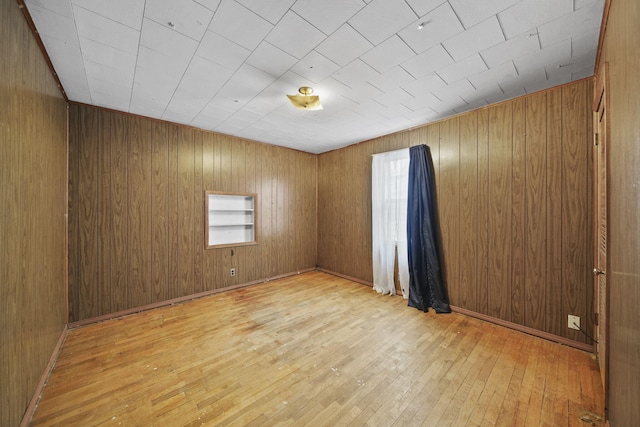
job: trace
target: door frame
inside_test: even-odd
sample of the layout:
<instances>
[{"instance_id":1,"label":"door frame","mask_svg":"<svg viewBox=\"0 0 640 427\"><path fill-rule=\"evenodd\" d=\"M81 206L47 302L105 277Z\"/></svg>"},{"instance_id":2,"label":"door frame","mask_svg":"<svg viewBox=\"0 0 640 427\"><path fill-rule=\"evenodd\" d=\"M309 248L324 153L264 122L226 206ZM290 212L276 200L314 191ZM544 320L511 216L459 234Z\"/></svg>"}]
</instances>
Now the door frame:
<instances>
[{"instance_id":1,"label":"door frame","mask_svg":"<svg viewBox=\"0 0 640 427\"><path fill-rule=\"evenodd\" d=\"M608 146L610 142L609 86L608 63L606 62L600 65L594 84L593 119L594 145L593 149L594 159L594 221L593 225L594 235L593 257L594 289L594 313L597 313L597 323L594 327L595 336L594 347L594 352L598 357L599 366L601 370L601 378L603 383L605 420L608 419L609 387L609 321L610 301L609 280L607 280L609 263L607 251L609 222L608 218L609 208L608 188L609 164ZM604 268L599 263L599 235L598 194L599 184L604 185L605 201L605 216L604 221L605 235ZM599 153L600 147L604 147L603 159L605 168L604 183L598 182L601 179L598 168ZM600 311L600 277L603 277L605 285L604 306L604 315ZM603 121L604 134L600 134L599 121ZM600 360L600 350L604 352L604 360ZM600 119L599 113L602 107L604 116ZM604 338L604 343L599 342Z\"/></svg>"}]
</instances>

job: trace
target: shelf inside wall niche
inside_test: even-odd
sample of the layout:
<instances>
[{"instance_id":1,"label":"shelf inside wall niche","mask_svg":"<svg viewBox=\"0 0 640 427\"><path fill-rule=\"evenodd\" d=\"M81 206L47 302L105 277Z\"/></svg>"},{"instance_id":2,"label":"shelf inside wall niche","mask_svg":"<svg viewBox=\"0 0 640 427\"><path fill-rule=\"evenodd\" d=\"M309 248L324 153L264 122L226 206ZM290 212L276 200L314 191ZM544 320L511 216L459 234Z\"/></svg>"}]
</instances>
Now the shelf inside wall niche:
<instances>
[{"instance_id":1,"label":"shelf inside wall niche","mask_svg":"<svg viewBox=\"0 0 640 427\"><path fill-rule=\"evenodd\" d=\"M206 192L206 204L207 208L206 222L206 248L238 246L257 244L256 216L257 194L251 193Z\"/></svg>"}]
</instances>

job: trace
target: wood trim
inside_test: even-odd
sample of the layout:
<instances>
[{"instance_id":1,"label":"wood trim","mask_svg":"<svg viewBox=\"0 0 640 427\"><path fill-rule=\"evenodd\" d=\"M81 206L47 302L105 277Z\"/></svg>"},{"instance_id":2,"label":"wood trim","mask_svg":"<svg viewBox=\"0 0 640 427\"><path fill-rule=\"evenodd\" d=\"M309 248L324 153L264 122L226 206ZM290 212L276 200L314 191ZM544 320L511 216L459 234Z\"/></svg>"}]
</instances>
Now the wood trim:
<instances>
[{"instance_id":1,"label":"wood trim","mask_svg":"<svg viewBox=\"0 0 640 427\"><path fill-rule=\"evenodd\" d=\"M70 102L62 84L50 58L47 52L43 42L38 32L31 16L26 5L25 6L24 0L17 0L18 7L20 8L35 39L37 44L39 47L44 59L52 74L60 91L66 102Z\"/></svg>"},{"instance_id":2,"label":"wood trim","mask_svg":"<svg viewBox=\"0 0 640 427\"><path fill-rule=\"evenodd\" d=\"M373 284L370 282L350 276L326 269L318 267L317 270L322 272L336 276L345 279L358 283L368 286L373 288Z\"/></svg>"},{"instance_id":3,"label":"wood trim","mask_svg":"<svg viewBox=\"0 0 640 427\"><path fill-rule=\"evenodd\" d=\"M258 244L258 232L259 218L258 214L259 206L258 197L257 193L230 192L218 191L209 191L205 191L204 210L204 223L205 227L204 244L205 249L233 248L236 247L256 245ZM209 195L222 195L248 197L253 197L253 241L247 242L242 242L228 243L209 245L209 232L210 228L209 221Z\"/></svg>"},{"instance_id":4,"label":"wood trim","mask_svg":"<svg viewBox=\"0 0 640 427\"><path fill-rule=\"evenodd\" d=\"M116 312L68 323L68 329L74 329L79 327L129 315L185 302L229 291L261 284L312 271L316 271L316 267L312 267L263 279L225 287L176 298Z\"/></svg>"},{"instance_id":5,"label":"wood trim","mask_svg":"<svg viewBox=\"0 0 640 427\"><path fill-rule=\"evenodd\" d=\"M451 305L452 311L502 326L521 332L541 338L545 339L575 348L591 353L593 352L593 348L591 344L585 344L549 333L496 318L494 317Z\"/></svg>"},{"instance_id":6,"label":"wood trim","mask_svg":"<svg viewBox=\"0 0 640 427\"><path fill-rule=\"evenodd\" d=\"M27 427L29 424L39 401L45 386L54 367L64 343L67 337L69 329L67 325L65 325L46 366L42 374L39 382L35 390L21 422L19 427Z\"/></svg>"},{"instance_id":7,"label":"wood trim","mask_svg":"<svg viewBox=\"0 0 640 427\"><path fill-rule=\"evenodd\" d=\"M600 32L598 41L598 45L594 69L594 74L597 73L600 68L600 64L602 52L607 26L610 8L611 4L611 0L606 0L604 7L603 15L600 28Z\"/></svg>"}]
</instances>

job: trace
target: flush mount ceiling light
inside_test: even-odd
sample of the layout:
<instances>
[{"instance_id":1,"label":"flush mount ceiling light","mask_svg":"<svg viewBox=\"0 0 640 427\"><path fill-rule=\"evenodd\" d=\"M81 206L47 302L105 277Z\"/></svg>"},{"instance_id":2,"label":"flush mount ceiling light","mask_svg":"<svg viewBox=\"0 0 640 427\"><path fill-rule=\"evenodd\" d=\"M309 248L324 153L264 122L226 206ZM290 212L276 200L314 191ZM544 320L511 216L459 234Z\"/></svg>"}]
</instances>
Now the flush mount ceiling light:
<instances>
[{"instance_id":1,"label":"flush mount ceiling light","mask_svg":"<svg viewBox=\"0 0 640 427\"><path fill-rule=\"evenodd\" d=\"M311 87L303 86L298 89L298 94L294 95L287 95L291 103L295 108L303 110L322 110L323 108L320 102L319 96L313 94L313 90Z\"/></svg>"}]
</instances>

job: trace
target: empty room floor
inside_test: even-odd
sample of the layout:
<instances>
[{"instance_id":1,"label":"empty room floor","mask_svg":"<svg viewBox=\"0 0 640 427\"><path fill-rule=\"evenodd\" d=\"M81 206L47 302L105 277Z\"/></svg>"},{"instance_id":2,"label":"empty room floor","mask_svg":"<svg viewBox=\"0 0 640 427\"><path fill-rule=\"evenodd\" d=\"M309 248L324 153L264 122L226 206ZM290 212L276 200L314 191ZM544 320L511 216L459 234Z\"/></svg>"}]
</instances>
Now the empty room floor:
<instances>
[{"instance_id":1,"label":"empty room floor","mask_svg":"<svg viewBox=\"0 0 640 427\"><path fill-rule=\"evenodd\" d=\"M597 364L591 354L459 314L424 313L409 307L401 297L379 296L369 287L321 272L312 272L81 327L70 330L34 414L31 426L194 426L205 425L272 426L276 425L309 426L363 425L376 426L570 426L601 425L603 395Z\"/></svg>"}]
</instances>

